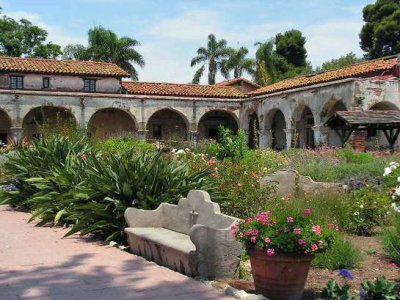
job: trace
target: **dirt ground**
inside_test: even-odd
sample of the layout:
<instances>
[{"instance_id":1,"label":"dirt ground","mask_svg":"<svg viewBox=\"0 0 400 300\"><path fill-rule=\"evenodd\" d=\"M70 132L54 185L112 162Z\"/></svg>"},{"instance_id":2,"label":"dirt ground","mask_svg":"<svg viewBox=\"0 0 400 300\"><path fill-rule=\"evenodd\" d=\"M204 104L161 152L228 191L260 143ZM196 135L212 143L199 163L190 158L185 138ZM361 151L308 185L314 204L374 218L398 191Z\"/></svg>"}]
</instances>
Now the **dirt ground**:
<instances>
[{"instance_id":1,"label":"dirt ground","mask_svg":"<svg viewBox=\"0 0 400 300\"><path fill-rule=\"evenodd\" d=\"M385 276L388 280L400 282L400 267L393 264L386 255L377 237L364 237L352 236L352 242L362 250L363 254L363 259L358 268L351 270L354 278L351 283L354 288L354 293L358 295L358 288L360 287L360 283L365 280L373 280L380 276ZM338 272L325 269L311 268L309 273L305 291L303 296L303 300L309 300L320 299L319 295L329 279L333 279L339 282L341 279L337 276ZM248 292L254 292L254 286L252 281L240 280L236 280L228 283L233 287L246 290Z\"/></svg>"}]
</instances>

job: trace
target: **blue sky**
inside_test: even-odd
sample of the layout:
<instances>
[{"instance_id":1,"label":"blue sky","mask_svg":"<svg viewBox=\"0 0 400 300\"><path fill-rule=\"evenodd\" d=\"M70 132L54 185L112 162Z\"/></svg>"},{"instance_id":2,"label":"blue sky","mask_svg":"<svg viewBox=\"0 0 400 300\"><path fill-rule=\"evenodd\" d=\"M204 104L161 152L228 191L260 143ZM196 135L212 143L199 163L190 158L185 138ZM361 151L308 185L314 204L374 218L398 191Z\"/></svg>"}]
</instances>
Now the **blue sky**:
<instances>
[{"instance_id":1,"label":"blue sky","mask_svg":"<svg viewBox=\"0 0 400 300\"><path fill-rule=\"evenodd\" d=\"M0 5L3 9L3 13L15 18L26 18L46 29L49 33L49 40L64 46L69 43L79 43L86 44L88 28L100 25L113 30L118 34L133 37L140 41L141 45L138 49L144 56L146 63L145 69L139 69L140 81L178 82L189 83L196 69L190 67L190 61L198 48L206 43L207 35L212 32L219 38L225 38L232 47L247 46L253 55L255 51L254 42L268 40L277 33L294 28L301 30L307 39L308 60L316 67L328 59L338 57L351 51L361 56L358 34L362 26L362 8L374 0L213 0L60 0L0 0Z\"/></svg>"}]
</instances>

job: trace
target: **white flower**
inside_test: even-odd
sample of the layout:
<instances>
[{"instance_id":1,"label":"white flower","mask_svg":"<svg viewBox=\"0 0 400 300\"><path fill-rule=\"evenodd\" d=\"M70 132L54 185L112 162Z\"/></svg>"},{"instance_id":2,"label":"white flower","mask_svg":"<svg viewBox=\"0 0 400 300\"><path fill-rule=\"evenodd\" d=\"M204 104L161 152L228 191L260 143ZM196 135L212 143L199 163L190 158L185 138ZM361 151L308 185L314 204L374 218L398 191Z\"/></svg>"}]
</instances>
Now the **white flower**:
<instances>
[{"instance_id":1,"label":"white flower","mask_svg":"<svg viewBox=\"0 0 400 300\"><path fill-rule=\"evenodd\" d=\"M358 216L359 214L360 213L356 211L356 213L355 211L353 215Z\"/></svg>"},{"instance_id":2,"label":"white flower","mask_svg":"<svg viewBox=\"0 0 400 300\"><path fill-rule=\"evenodd\" d=\"M178 150L174 148L170 151L173 153L174 153Z\"/></svg>"},{"instance_id":3,"label":"white flower","mask_svg":"<svg viewBox=\"0 0 400 300\"><path fill-rule=\"evenodd\" d=\"M392 206L395 211L399 213L400 213L400 206L395 203L392 203Z\"/></svg>"},{"instance_id":4,"label":"white flower","mask_svg":"<svg viewBox=\"0 0 400 300\"><path fill-rule=\"evenodd\" d=\"M392 169L389 167L385 168L384 171L383 176L387 176L392 173Z\"/></svg>"},{"instance_id":5,"label":"white flower","mask_svg":"<svg viewBox=\"0 0 400 300\"><path fill-rule=\"evenodd\" d=\"M363 209L364 207L363 203L362 205L361 203L360 208Z\"/></svg>"},{"instance_id":6,"label":"white flower","mask_svg":"<svg viewBox=\"0 0 400 300\"><path fill-rule=\"evenodd\" d=\"M395 165L397 168L398 164L397 162L390 162L389 164L390 166Z\"/></svg>"},{"instance_id":7,"label":"white flower","mask_svg":"<svg viewBox=\"0 0 400 300\"><path fill-rule=\"evenodd\" d=\"M400 187L396 187L394 194L394 195L399 196L400 196Z\"/></svg>"},{"instance_id":8,"label":"white flower","mask_svg":"<svg viewBox=\"0 0 400 300\"><path fill-rule=\"evenodd\" d=\"M400 182L400 175L398 178L397 176L397 181Z\"/></svg>"},{"instance_id":9,"label":"white flower","mask_svg":"<svg viewBox=\"0 0 400 300\"><path fill-rule=\"evenodd\" d=\"M117 247L119 248L119 249L124 251L124 250L128 249L128 247L121 245Z\"/></svg>"},{"instance_id":10,"label":"white flower","mask_svg":"<svg viewBox=\"0 0 400 300\"><path fill-rule=\"evenodd\" d=\"M181 149L175 152L177 153L174 154L183 154L186 152L182 149Z\"/></svg>"},{"instance_id":11,"label":"white flower","mask_svg":"<svg viewBox=\"0 0 400 300\"><path fill-rule=\"evenodd\" d=\"M115 241L111 241L109 244L110 247L113 247L118 245Z\"/></svg>"}]
</instances>

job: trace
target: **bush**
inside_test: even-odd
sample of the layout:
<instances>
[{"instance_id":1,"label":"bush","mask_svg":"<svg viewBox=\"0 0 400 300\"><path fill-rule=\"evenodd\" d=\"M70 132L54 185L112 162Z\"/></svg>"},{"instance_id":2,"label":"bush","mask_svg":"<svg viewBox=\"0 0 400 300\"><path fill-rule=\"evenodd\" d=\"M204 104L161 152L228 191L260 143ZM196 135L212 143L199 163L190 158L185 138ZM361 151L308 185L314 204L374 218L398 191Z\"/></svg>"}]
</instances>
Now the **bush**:
<instances>
[{"instance_id":1,"label":"bush","mask_svg":"<svg viewBox=\"0 0 400 300\"><path fill-rule=\"evenodd\" d=\"M368 281L364 281L361 285L361 289L360 294L361 298L367 300L400 300L400 292L396 284L397 283L390 282L383 277L379 277L373 282Z\"/></svg>"},{"instance_id":2,"label":"bush","mask_svg":"<svg viewBox=\"0 0 400 300\"><path fill-rule=\"evenodd\" d=\"M360 235L371 235L375 226L386 224L393 213L390 205L391 205L389 196L385 193L377 191L372 187L366 187L352 192L350 198L351 204L349 214L349 225L347 229L351 232Z\"/></svg>"},{"instance_id":3,"label":"bush","mask_svg":"<svg viewBox=\"0 0 400 300\"><path fill-rule=\"evenodd\" d=\"M343 157L346 163L347 162L348 163L363 164L371 162L375 160L374 156L372 154L364 152L355 152L350 145L346 145L345 147L340 150L339 151L339 156Z\"/></svg>"},{"instance_id":4,"label":"bush","mask_svg":"<svg viewBox=\"0 0 400 300\"><path fill-rule=\"evenodd\" d=\"M120 137L115 137L105 140L95 140L95 148L103 152L115 152L120 153L133 150L142 151L140 152L157 151L155 144L147 143L146 141L138 140L133 137L129 136L124 136Z\"/></svg>"},{"instance_id":5,"label":"bush","mask_svg":"<svg viewBox=\"0 0 400 300\"><path fill-rule=\"evenodd\" d=\"M43 138L39 140L33 140L31 147L21 149L4 164L5 175L9 178L9 183L16 185L16 191L7 194L1 203L5 203L27 209L32 208L32 204L29 200L31 196L38 192L40 184L36 181L31 179L38 178L44 179L54 177L54 170L63 170L66 166L67 158L73 156L80 156L93 150L85 136L75 136L74 138L62 135L54 134ZM83 173L75 171L74 177ZM60 187L54 184L55 189Z\"/></svg>"},{"instance_id":6,"label":"bush","mask_svg":"<svg viewBox=\"0 0 400 300\"><path fill-rule=\"evenodd\" d=\"M400 264L400 216L397 216L394 228L385 228L380 235L383 247L386 252L393 261L399 264Z\"/></svg>"},{"instance_id":7,"label":"bush","mask_svg":"<svg viewBox=\"0 0 400 300\"><path fill-rule=\"evenodd\" d=\"M274 198L267 203L266 209L287 211L300 212L307 208L311 208L315 221L322 224L327 225L327 220L330 220L334 223L341 229L349 227L349 208L351 204L348 198L347 194L337 193L321 193L293 199L294 198Z\"/></svg>"},{"instance_id":8,"label":"bush","mask_svg":"<svg viewBox=\"0 0 400 300\"><path fill-rule=\"evenodd\" d=\"M347 269L351 269L356 267L358 263L362 262L362 255L360 249L356 248L349 240L345 238L340 234L338 234L335 239L332 247L325 252L316 254L315 259L311 262L314 267L330 269L333 270L346 268Z\"/></svg>"}]
</instances>

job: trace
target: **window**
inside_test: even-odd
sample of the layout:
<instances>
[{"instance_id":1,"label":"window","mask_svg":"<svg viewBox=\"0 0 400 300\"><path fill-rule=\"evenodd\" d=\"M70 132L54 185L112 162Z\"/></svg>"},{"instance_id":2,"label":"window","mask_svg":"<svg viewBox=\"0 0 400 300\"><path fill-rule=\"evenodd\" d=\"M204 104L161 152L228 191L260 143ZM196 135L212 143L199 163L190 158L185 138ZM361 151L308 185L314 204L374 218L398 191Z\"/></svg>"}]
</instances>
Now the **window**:
<instances>
[{"instance_id":1,"label":"window","mask_svg":"<svg viewBox=\"0 0 400 300\"><path fill-rule=\"evenodd\" d=\"M96 90L96 80L94 79L84 79L84 91L89 92L95 92Z\"/></svg>"},{"instance_id":2,"label":"window","mask_svg":"<svg viewBox=\"0 0 400 300\"><path fill-rule=\"evenodd\" d=\"M50 78L48 77L44 77L43 80L43 88L49 88L50 86Z\"/></svg>"},{"instance_id":3,"label":"window","mask_svg":"<svg viewBox=\"0 0 400 300\"><path fill-rule=\"evenodd\" d=\"M15 89L23 89L23 76L10 76L10 88Z\"/></svg>"}]
</instances>

